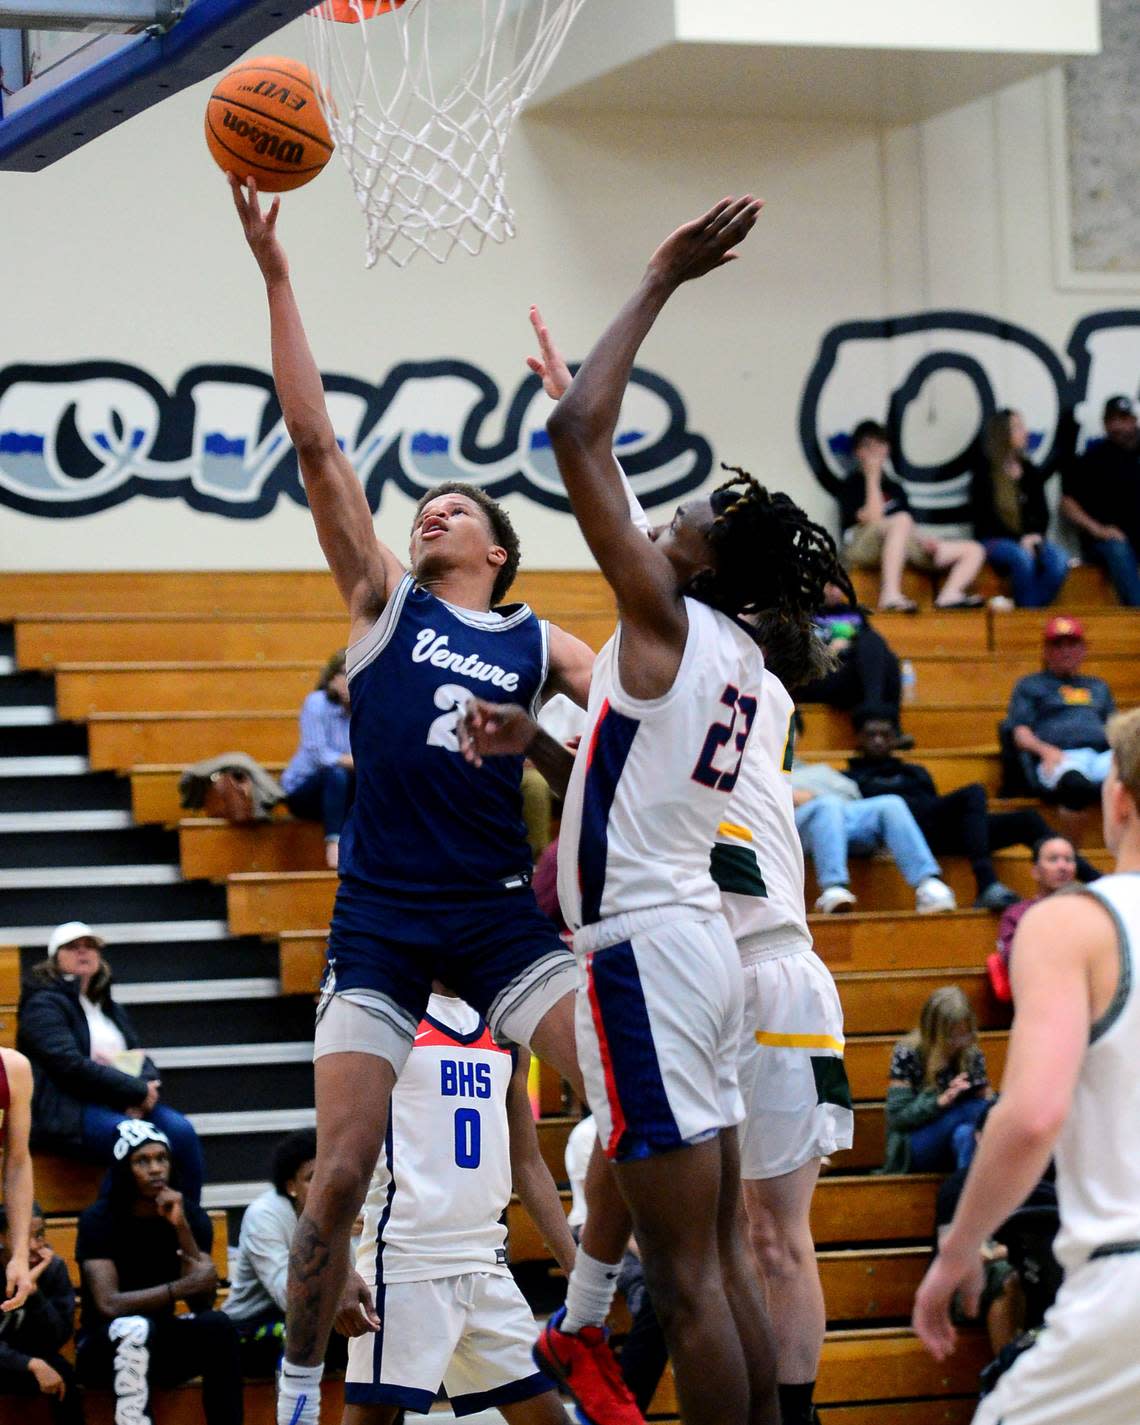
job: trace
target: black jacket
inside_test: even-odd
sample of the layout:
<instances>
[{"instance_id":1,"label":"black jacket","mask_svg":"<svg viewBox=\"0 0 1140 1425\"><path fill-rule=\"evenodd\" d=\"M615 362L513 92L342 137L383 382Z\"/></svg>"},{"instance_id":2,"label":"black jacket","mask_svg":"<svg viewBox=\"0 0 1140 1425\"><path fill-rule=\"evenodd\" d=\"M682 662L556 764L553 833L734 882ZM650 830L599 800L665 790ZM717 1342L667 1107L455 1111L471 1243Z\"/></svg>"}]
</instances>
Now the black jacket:
<instances>
[{"instance_id":1,"label":"black jacket","mask_svg":"<svg viewBox=\"0 0 1140 1425\"><path fill-rule=\"evenodd\" d=\"M1004 538L1018 539L1027 534L1046 535L1049 522L1049 512L1044 492L1047 479L1039 469L1023 457L1021 461L1022 474L1017 483L1017 493L1022 525L1020 531L1009 528L995 506L993 477L987 462L983 460L975 468L972 475L970 497L971 517L975 538L981 541Z\"/></svg>"},{"instance_id":2,"label":"black jacket","mask_svg":"<svg viewBox=\"0 0 1140 1425\"><path fill-rule=\"evenodd\" d=\"M78 981L34 974L23 986L19 1008L17 1046L31 1061L34 1078L32 1109L32 1144L33 1148L77 1147L82 1139L82 1111L85 1104L102 1105L119 1111L141 1104L148 1092L148 1078L160 1076L148 1059L142 1076L136 1077L90 1059L90 1031L80 1002ZM128 1048L139 1048L139 1039L127 1015L108 993L102 1008L123 1035Z\"/></svg>"},{"instance_id":3,"label":"black jacket","mask_svg":"<svg viewBox=\"0 0 1140 1425\"><path fill-rule=\"evenodd\" d=\"M845 774L856 782L864 798L883 795L897 795L901 797L917 820L930 813L938 799L937 789L928 771L920 765L889 756L879 758L859 757L849 760Z\"/></svg>"},{"instance_id":4,"label":"black jacket","mask_svg":"<svg viewBox=\"0 0 1140 1425\"><path fill-rule=\"evenodd\" d=\"M65 1261L57 1257L48 1265L37 1282L37 1286L23 1307L9 1314L0 1314L0 1371L26 1371L30 1359L47 1357L58 1352L72 1336L74 1326L75 1296Z\"/></svg>"}]
</instances>

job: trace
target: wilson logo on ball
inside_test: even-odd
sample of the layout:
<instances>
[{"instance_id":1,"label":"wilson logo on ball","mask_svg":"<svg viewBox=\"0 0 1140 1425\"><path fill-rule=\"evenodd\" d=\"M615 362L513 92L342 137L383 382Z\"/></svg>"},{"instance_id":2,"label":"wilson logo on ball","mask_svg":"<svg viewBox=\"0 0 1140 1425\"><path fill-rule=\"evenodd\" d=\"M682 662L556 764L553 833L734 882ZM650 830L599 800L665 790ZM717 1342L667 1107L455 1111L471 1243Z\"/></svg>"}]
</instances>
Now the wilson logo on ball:
<instances>
[{"instance_id":1,"label":"wilson logo on ball","mask_svg":"<svg viewBox=\"0 0 1140 1425\"><path fill-rule=\"evenodd\" d=\"M232 131L247 142L249 149L260 157L268 157L284 163L299 165L303 158L304 146L301 142L286 140L265 132L258 127L227 109L223 116L223 127Z\"/></svg>"}]
</instances>

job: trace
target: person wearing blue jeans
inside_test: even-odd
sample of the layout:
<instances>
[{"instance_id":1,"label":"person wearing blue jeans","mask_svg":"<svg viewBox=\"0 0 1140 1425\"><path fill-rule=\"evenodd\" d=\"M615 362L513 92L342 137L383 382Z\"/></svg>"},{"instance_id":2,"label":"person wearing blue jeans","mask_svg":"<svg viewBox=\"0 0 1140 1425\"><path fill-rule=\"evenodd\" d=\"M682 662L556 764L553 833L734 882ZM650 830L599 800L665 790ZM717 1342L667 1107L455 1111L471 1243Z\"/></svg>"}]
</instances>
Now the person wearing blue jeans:
<instances>
[{"instance_id":1,"label":"person wearing blue jeans","mask_svg":"<svg viewBox=\"0 0 1140 1425\"><path fill-rule=\"evenodd\" d=\"M1104 566L1123 606L1140 607L1140 569L1137 551L1128 538L1115 537L1094 542L1093 546L1097 560Z\"/></svg>"},{"instance_id":2,"label":"person wearing blue jeans","mask_svg":"<svg viewBox=\"0 0 1140 1425\"><path fill-rule=\"evenodd\" d=\"M1020 607L1044 607L1053 602L1068 574L1068 559L1064 551L1045 537L1051 517L1045 491L1049 476L1026 457L1030 433L1019 411L1008 408L995 412L986 422L980 453L971 477L970 506L974 537L983 543L988 561L997 573L1009 579L1015 604Z\"/></svg>"},{"instance_id":3,"label":"person wearing blue jeans","mask_svg":"<svg viewBox=\"0 0 1140 1425\"><path fill-rule=\"evenodd\" d=\"M1133 400L1122 394L1109 397L1103 408L1104 438L1090 441L1081 456L1065 470L1061 511L1079 534L1083 557L1103 565L1123 606L1140 607L1140 425Z\"/></svg>"},{"instance_id":4,"label":"person wearing blue jeans","mask_svg":"<svg viewBox=\"0 0 1140 1425\"><path fill-rule=\"evenodd\" d=\"M854 799L797 790L792 779L796 824L805 852L812 857L821 892L814 909L826 913L852 909L857 900L849 890L848 854L869 855L886 846L904 879L915 890L917 911L930 912L955 909L954 893L941 881L939 866L906 803L896 794Z\"/></svg>"},{"instance_id":5,"label":"person wearing blue jeans","mask_svg":"<svg viewBox=\"0 0 1140 1425\"><path fill-rule=\"evenodd\" d=\"M32 968L22 987L18 1018L18 1043L32 1063L35 1083L32 1102L32 1148L109 1163L122 1123L145 1119L167 1136L187 1199L198 1202L205 1170L201 1146L191 1122L161 1100L161 1071L140 1046L140 1038L126 1010L113 996L111 969L104 956L105 941L86 923L71 920L57 927L49 938L47 959Z\"/></svg>"},{"instance_id":6,"label":"person wearing blue jeans","mask_svg":"<svg viewBox=\"0 0 1140 1425\"><path fill-rule=\"evenodd\" d=\"M1038 536L1026 536L1019 540L1005 537L986 540L984 544L988 561L997 573L1009 579L1014 601L1019 608L1045 608L1053 602L1068 576L1069 568L1068 557L1059 546Z\"/></svg>"},{"instance_id":7,"label":"person wearing blue jeans","mask_svg":"<svg viewBox=\"0 0 1140 1425\"><path fill-rule=\"evenodd\" d=\"M171 1155L178 1172L179 1186L186 1197L196 1203L200 1200L204 1176L204 1160L200 1141L192 1125L184 1115L164 1104L155 1103L143 1117L170 1140ZM92 1155L109 1162L115 1145L119 1138L119 1126L125 1118L134 1116L99 1105L84 1105L82 1116L82 1144Z\"/></svg>"},{"instance_id":8,"label":"person wearing blue jeans","mask_svg":"<svg viewBox=\"0 0 1140 1425\"><path fill-rule=\"evenodd\" d=\"M975 1148L975 1127L979 1119L987 1112L988 1100L979 1096L959 1099L932 1121L912 1130L910 1134L911 1170L916 1172L941 1171L951 1165L954 1170L967 1167L972 1159Z\"/></svg>"},{"instance_id":9,"label":"person wearing blue jeans","mask_svg":"<svg viewBox=\"0 0 1140 1425\"><path fill-rule=\"evenodd\" d=\"M340 834L355 793L355 777L349 742L349 695L344 651L331 655L313 692L307 695L301 707L299 747L282 774L281 783L290 812L296 817L321 821L324 832L326 863L331 870L338 867Z\"/></svg>"}]
</instances>

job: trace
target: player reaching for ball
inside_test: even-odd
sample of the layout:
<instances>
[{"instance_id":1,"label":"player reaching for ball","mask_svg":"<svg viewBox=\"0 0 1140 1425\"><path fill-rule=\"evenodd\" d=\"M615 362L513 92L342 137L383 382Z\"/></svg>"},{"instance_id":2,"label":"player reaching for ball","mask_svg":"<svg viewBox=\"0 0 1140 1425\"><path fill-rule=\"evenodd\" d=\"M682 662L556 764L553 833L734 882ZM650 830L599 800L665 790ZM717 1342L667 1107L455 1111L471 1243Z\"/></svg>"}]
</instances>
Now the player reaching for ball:
<instances>
[{"instance_id":1,"label":"player reaching for ball","mask_svg":"<svg viewBox=\"0 0 1140 1425\"><path fill-rule=\"evenodd\" d=\"M524 604L493 608L508 591L519 562L518 543L504 510L475 487L450 482L426 493L417 505L410 541L410 571L376 536L365 494L328 417L320 374L307 342L276 227L280 201L262 213L255 184L230 179L235 207L267 288L275 385L321 544L351 621L347 662L352 708L350 738L357 775L356 797L340 846L340 877L314 1039L317 1165L290 1254L285 1355L279 1384L278 1419L285 1425L318 1421L321 1364L348 1265L348 1238L384 1138L390 1093L407 1057L434 978L442 979L486 1018L496 1038L529 1046L573 1083L580 1083L573 1041L574 961L534 902L521 804L521 757L474 770L459 754L456 727L468 697L493 690L531 706L553 691L583 702L593 655L583 643L537 619Z\"/></svg>"},{"instance_id":2,"label":"player reaching for ball","mask_svg":"<svg viewBox=\"0 0 1140 1425\"><path fill-rule=\"evenodd\" d=\"M591 1107L634 1222L650 1289L669 1343L684 1421L777 1421L774 1356L756 1283L737 1231L740 1165L734 1126L743 1115L736 1075L743 991L740 963L710 870L709 850L736 783L753 721L770 688L755 632L734 617L749 613L786 618L805 628L835 565L834 544L790 501L740 474L707 499L689 502L647 541L634 523L612 452L612 436L635 354L661 308L679 284L725 263L756 220L758 202L728 199L669 237L654 255L638 290L593 350L548 423L553 446L579 523L617 598L621 625L594 665L587 729L569 781L559 858L559 893L583 972L577 1015L579 1049ZM564 1378L572 1376L577 1349L566 1330L546 1330L536 1358ZM480 708L470 725L478 749L481 719L493 742L498 711ZM546 763L554 754L525 725L518 735Z\"/></svg>"},{"instance_id":3,"label":"player reaching for ball","mask_svg":"<svg viewBox=\"0 0 1140 1425\"><path fill-rule=\"evenodd\" d=\"M813 950L805 913L803 854L794 821L789 774L793 735L793 704L785 689L768 679L726 815L718 828L710 865L744 970L746 990L740 1072L746 1114L740 1129L743 1193L753 1247L771 1309L777 1347L777 1381L782 1425L809 1425L817 1418L811 1398L825 1330L824 1302L808 1216L822 1156L851 1144L853 1120L843 1058L842 1010L831 975ZM772 612L750 618L763 645L767 669L792 688L820 673L827 656L809 620ZM592 1329L603 1325L613 1292L580 1293L578 1268L571 1277L566 1317L546 1330L544 1350L556 1352L574 1366L574 1344L565 1340L566 1327ZM536 307L529 312L542 355L527 361L556 401L570 387L571 375ZM604 1225L592 1209L586 1228L594 1254L616 1251L629 1227L623 1204L603 1199ZM848 584L834 551L821 542L814 553L842 588ZM631 519L647 534L650 524L622 473ZM570 1369L566 1381L574 1389L586 1389L581 1370ZM568 775L569 759L561 758L562 777ZM588 1274L591 1253L580 1259Z\"/></svg>"}]
</instances>

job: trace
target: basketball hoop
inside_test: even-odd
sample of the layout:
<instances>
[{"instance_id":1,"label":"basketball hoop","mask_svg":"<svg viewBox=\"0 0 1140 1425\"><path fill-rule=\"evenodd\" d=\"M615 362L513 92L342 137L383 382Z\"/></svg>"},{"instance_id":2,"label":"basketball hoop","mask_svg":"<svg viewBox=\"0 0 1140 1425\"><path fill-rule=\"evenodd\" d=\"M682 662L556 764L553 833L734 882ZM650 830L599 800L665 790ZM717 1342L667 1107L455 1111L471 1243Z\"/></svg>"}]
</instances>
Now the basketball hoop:
<instances>
[{"instance_id":1,"label":"basketball hoop","mask_svg":"<svg viewBox=\"0 0 1140 1425\"><path fill-rule=\"evenodd\" d=\"M514 216L505 195L504 149L514 120L547 73L583 0L325 0L307 15L313 68L320 77L326 116L366 219L366 265L371 267L381 253L402 267L420 251L443 263L457 247L476 255L488 237L500 242L514 235Z\"/></svg>"}]
</instances>

